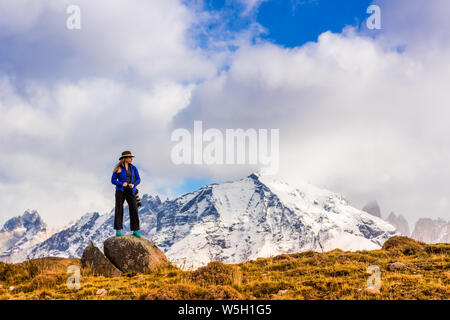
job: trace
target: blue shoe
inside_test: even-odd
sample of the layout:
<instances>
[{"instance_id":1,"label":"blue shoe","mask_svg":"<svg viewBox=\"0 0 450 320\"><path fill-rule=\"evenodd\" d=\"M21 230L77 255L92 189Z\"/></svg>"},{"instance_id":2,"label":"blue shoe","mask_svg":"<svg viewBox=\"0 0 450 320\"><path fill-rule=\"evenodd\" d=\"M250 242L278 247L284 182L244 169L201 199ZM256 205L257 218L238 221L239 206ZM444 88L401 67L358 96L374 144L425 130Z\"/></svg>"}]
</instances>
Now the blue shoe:
<instances>
[{"instance_id":1,"label":"blue shoe","mask_svg":"<svg viewBox=\"0 0 450 320\"><path fill-rule=\"evenodd\" d=\"M122 236L122 234L120 230L116 230L116 236Z\"/></svg>"},{"instance_id":2,"label":"blue shoe","mask_svg":"<svg viewBox=\"0 0 450 320\"><path fill-rule=\"evenodd\" d=\"M135 232L134 230L133 235L139 238L141 237L140 231L138 230L136 231Z\"/></svg>"}]
</instances>

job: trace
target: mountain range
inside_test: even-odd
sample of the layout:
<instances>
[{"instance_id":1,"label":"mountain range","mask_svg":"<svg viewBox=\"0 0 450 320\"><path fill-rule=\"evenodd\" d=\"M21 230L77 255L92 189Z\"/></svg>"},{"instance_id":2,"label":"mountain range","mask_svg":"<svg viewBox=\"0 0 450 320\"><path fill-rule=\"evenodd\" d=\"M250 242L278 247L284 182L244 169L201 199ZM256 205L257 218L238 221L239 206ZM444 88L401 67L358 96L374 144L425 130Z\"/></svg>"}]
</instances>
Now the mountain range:
<instances>
[{"instance_id":1,"label":"mountain range","mask_svg":"<svg viewBox=\"0 0 450 320\"><path fill-rule=\"evenodd\" d=\"M344 250L378 249L389 237L400 234L391 223L349 205L348 201L341 194L322 189L305 182L299 182L294 186L270 176L266 176L259 173L253 173L243 179L217 184L211 184L171 200L162 201L158 196L144 194L142 198L143 205L139 210L142 235L157 245L173 263L184 269L196 268L214 260L230 263L236 263L257 258L309 250L320 251L328 251L337 248ZM9 241L7 245L1 243L2 259L17 262L30 257L35 258L48 256L71 257L80 257L84 249L91 241L99 248L103 248L103 241L113 234L114 208L103 215L96 212L86 214L70 226L46 238L35 236L45 228L43 224L37 223L35 228L22 242L29 242L27 246L20 247L20 241ZM15 225L10 219L6 222L1 232L11 232ZM129 231L128 210L125 206L124 231ZM25 223L16 223L20 226Z\"/></svg>"},{"instance_id":2,"label":"mountain range","mask_svg":"<svg viewBox=\"0 0 450 320\"><path fill-rule=\"evenodd\" d=\"M45 240L49 237L49 233L47 229L47 225L43 222L36 210L27 210L20 216L12 218L5 222L5 223L0 231L0 260L8 262L20 261L26 259L31 248L35 245Z\"/></svg>"}]
</instances>

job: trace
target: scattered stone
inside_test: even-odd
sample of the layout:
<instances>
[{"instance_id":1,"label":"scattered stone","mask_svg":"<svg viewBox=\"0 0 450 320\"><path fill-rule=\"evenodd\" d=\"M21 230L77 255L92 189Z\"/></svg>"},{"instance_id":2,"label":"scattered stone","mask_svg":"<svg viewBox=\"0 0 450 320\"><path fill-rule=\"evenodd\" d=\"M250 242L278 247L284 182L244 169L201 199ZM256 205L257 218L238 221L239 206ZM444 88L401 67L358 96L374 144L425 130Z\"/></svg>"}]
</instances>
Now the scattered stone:
<instances>
[{"instance_id":1,"label":"scattered stone","mask_svg":"<svg viewBox=\"0 0 450 320\"><path fill-rule=\"evenodd\" d=\"M85 249L82 256L81 261L83 268L89 267L95 275L102 275L108 277L112 277L121 276L122 272L113 265L106 257L99 248L95 247L92 242Z\"/></svg>"},{"instance_id":2,"label":"scattered stone","mask_svg":"<svg viewBox=\"0 0 450 320\"><path fill-rule=\"evenodd\" d=\"M115 237L110 237L104 241L104 248L105 256L120 270L125 273L147 273L158 267L167 266L169 265L169 261L162 251L154 244L148 240L142 237L138 238L132 235L125 235L127 236Z\"/></svg>"},{"instance_id":3,"label":"scattered stone","mask_svg":"<svg viewBox=\"0 0 450 320\"><path fill-rule=\"evenodd\" d=\"M390 271L401 270L407 269L407 268L406 264L405 264L401 262L393 262L395 263L391 263L388 268Z\"/></svg>"},{"instance_id":4,"label":"scattered stone","mask_svg":"<svg viewBox=\"0 0 450 320\"><path fill-rule=\"evenodd\" d=\"M278 295L282 295L288 292L288 289L283 289L285 290L280 290L278 291Z\"/></svg>"},{"instance_id":5,"label":"scattered stone","mask_svg":"<svg viewBox=\"0 0 450 320\"><path fill-rule=\"evenodd\" d=\"M98 296L105 296L109 293L108 292L106 289L102 288L100 289L98 289L96 293Z\"/></svg>"},{"instance_id":6,"label":"scattered stone","mask_svg":"<svg viewBox=\"0 0 450 320\"><path fill-rule=\"evenodd\" d=\"M369 287L371 288L366 288L365 291L366 292L370 294L379 294L380 292L380 290L374 287Z\"/></svg>"}]
</instances>

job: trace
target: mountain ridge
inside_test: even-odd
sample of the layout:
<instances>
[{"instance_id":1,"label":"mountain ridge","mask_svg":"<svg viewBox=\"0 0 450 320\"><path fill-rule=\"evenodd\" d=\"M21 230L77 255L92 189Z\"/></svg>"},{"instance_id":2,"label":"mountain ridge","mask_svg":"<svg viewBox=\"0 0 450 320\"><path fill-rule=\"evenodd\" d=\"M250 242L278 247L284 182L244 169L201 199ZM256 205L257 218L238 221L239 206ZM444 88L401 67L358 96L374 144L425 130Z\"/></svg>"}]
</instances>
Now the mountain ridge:
<instances>
[{"instance_id":1,"label":"mountain ridge","mask_svg":"<svg viewBox=\"0 0 450 320\"><path fill-rule=\"evenodd\" d=\"M305 182L300 182L294 187L281 180L255 172L239 180L211 184L171 200L162 201L157 197L146 194L142 197L143 206L139 208L141 224L141 233L159 247L173 263L184 268L196 268L214 260L226 263L233 263L285 253L299 252L308 250L327 251L337 248L345 250L377 249L390 237L396 234L393 226L383 220L350 206L342 195L317 187ZM85 247L92 241L96 247L102 248L104 240L113 233L114 208L110 211L101 215L97 212L87 213L71 226L35 246L31 251L33 257L57 256L64 257L80 257ZM124 229L129 231L129 218L125 213Z\"/></svg>"}]
</instances>

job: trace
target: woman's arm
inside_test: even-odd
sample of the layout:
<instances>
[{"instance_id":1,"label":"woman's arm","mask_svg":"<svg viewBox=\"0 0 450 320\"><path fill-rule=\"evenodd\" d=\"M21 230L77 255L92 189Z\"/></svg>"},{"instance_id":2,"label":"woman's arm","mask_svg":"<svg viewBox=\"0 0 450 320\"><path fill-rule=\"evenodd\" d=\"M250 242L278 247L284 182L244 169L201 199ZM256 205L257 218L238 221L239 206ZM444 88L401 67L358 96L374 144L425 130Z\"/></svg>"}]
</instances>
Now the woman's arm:
<instances>
[{"instance_id":1,"label":"woman's arm","mask_svg":"<svg viewBox=\"0 0 450 320\"><path fill-rule=\"evenodd\" d=\"M134 185L137 186L140 182L141 181L140 178L137 167L134 166L135 172L135 181Z\"/></svg>"},{"instance_id":2,"label":"woman's arm","mask_svg":"<svg viewBox=\"0 0 450 320\"><path fill-rule=\"evenodd\" d=\"M113 172L111 179L111 183L117 186L121 187L124 184L122 183L118 180L118 174L117 172Z\"/></svg>"}]
</instances>

